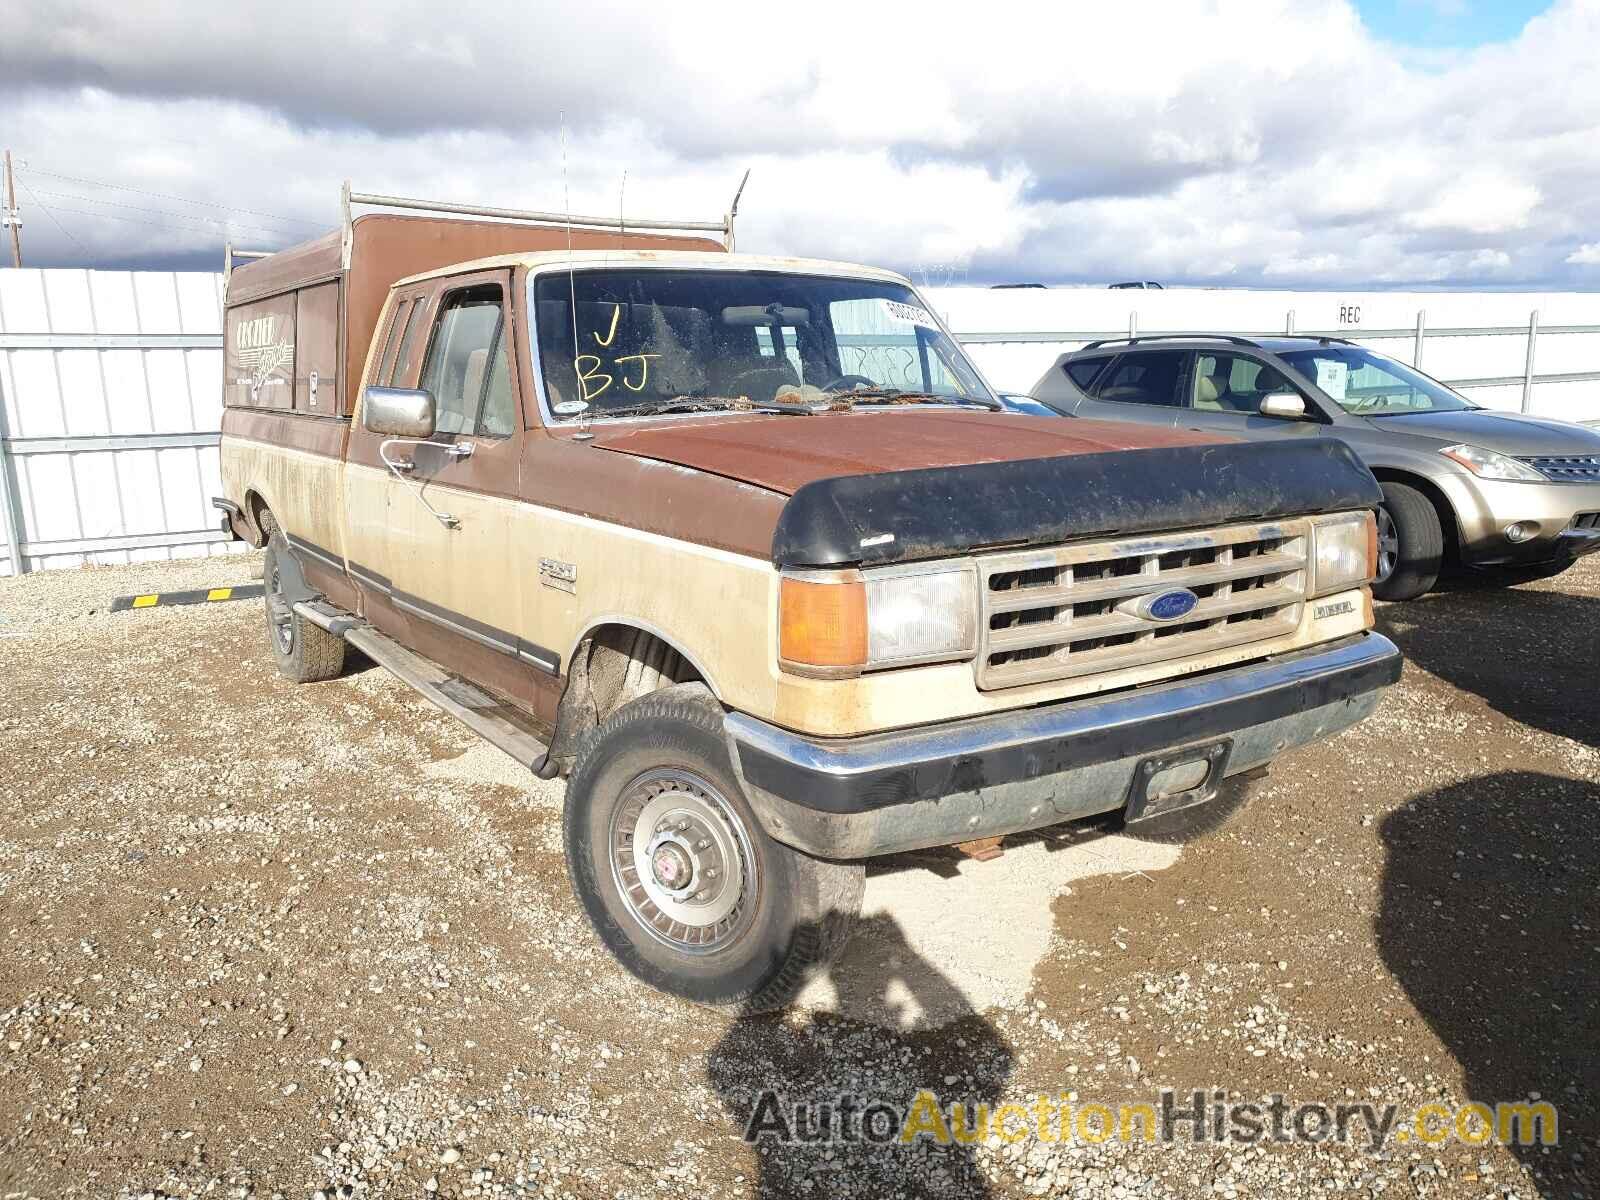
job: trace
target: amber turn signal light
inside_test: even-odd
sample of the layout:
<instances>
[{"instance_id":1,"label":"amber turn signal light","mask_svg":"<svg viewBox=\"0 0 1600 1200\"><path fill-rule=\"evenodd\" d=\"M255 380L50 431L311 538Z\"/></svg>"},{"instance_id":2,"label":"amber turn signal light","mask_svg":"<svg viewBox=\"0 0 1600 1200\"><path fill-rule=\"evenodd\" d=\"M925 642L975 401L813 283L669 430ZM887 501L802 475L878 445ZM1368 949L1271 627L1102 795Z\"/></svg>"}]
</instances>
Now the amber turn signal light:
<instances>
[{"instance_id":1,"label":"amber turn signal light","mask_svg":"<svg viewBox=\"0 0 1600 1200\"><path fill-rule=\"evenodd\" d=\"M1368 511L1366 515L1367 550L1367 577L1368 581L1376 579L1378 568L1378 537L1376 517L1374 512Z\"/></svg>"},{"instance_id":2,"label":"amber turn signal light","mask_svg":"<svg viewBox=\"0 0 1600 1200\"><path fill-rule=\"evenodd\" d=\"M780 585L779 609L780 627L780 657L786 663L804 667L828 669L859 668L866 662L868 646L865 586L860 582L813 582L784 578Z\"/></svg>"}]
</instances>

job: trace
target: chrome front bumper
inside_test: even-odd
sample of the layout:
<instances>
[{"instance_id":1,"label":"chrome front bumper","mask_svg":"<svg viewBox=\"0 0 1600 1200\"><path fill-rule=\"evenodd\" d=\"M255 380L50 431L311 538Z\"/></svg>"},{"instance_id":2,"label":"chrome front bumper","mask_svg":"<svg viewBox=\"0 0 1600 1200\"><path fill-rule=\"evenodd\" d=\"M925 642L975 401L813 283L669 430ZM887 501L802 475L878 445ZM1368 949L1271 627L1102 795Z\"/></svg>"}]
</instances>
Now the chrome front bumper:
<instances>
[{"instance_id":1,"label":"chrome front bumper","mask_svg":"<svg viewBox=\"0 0 1600 1200\"><path fill-rule=\"evenodd\" d=\"M814 739L797 735L738 712L724 720L734 767L760 820L773 838L819 857L847 860L1022 831L1120 809L1126 804L1141 764L1188 747L1226 746L1224 777L1262 766L1287 750L1333 734L1370 714L1385 687L1399 679L1402 657L1386 637L1369 633L1206 675L1118 693L916 729L845 739Z\"/></svg>"}]
</instances>

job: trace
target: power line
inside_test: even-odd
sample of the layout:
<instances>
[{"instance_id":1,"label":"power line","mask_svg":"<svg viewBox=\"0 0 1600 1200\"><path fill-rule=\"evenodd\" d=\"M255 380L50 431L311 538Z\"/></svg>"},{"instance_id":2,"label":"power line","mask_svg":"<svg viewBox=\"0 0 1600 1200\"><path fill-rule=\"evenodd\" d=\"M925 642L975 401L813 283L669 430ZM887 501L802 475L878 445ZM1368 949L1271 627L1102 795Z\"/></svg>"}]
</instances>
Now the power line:
<instances>
[{"instance_id":1,"label":"power line","mask_svg":"<svg viewBox=\"0 0 1600 1200\"><path fill-rule=\"evenodd\" d=\"M91 253L87 247L61 223L52 210L44 205L38 198L31 187L24 178L21 184L33 200L34 204L49 218L54 226L85 256L92 258Z\"/></svg>"},{"instance_id":2,"label":"power line","mask_svg":"<svg viewBox=\"0 0 1600 1200\"><path fill-rule=\"evenodd\" d=\"M168 222L149 221L144 219L88 210L77 209L58 205L56 211L73 213L103 219L111 219L131 223L189 233L198 233L207 232L201 227L174 225ZM280 238L285 236L283 231L275 231L246 226L234 226L234 228L263 235L270 238Z\"/></svg>"},{"instance_id":3,"label":"power line","mask_svg":"<svg viewBox=\"0 0 1600 1200\"><path fill-rule=\"evenodd\" d=\"M230 212L237 212L310 227L320 227L319 223L307 219L289 217L269 212L239 207L218 202L206 201L174 194L157 192L130 186L54 172L34 167L24 167L23 169L39 175L89 186L129 192L153 198L157 198Z\"/></svg>"},{"instance_id":4,"label":"power line","mask_svg":"<svg viewBox=\"0 0 1600 1200\"><path fill-rule=\"evenodd\" d=\"M166 217L180 221L203 223L212 226L236 228L277 237L288 236L284 231L266 229L211 217L171 212L170 210L149 208L47 189L33 189L29 188L31 194L40 194ZM101 214L108 217L115 214Z\"/></svg>"}]
</instances>

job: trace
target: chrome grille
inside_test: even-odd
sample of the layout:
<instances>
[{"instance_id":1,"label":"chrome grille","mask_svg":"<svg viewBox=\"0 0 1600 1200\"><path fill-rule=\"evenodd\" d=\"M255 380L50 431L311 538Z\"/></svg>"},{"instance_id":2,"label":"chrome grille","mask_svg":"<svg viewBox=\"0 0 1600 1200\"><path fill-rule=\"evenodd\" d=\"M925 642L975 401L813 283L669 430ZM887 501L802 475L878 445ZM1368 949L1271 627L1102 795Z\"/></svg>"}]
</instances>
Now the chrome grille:
<instances>
[{"instance_id":1,"label":"chrome grille","mask_svg":"<svg viewBox=\"0 0 1600 1200\"><path fill-rule=\"evenodd\" d=\"M1533 467L1552 480L1578 482L1600 482L1600 455L1581 456L1541 456L1525 457L1519 460Z\"/></svg>"},{"instance_id":2,"label":"chrome grille","mask_svg":"<svg viewBox=\"0 0 1600 1200\"><path fill-rule=\"evenodd\" d=\"M1158 663L1172 663L1174 675L1183 670L1183 660L1215 650L1288 634L1297 628L1306 591L1309 523L1294 521L1232 526L1213 530L992 555L978 560L982 614L977 680L979 688L994 689ZM1172 622L1158 622L1117 609L1131 598L1184 587L1200 598L1192 612Z\"/></svg>"}]
</instances>

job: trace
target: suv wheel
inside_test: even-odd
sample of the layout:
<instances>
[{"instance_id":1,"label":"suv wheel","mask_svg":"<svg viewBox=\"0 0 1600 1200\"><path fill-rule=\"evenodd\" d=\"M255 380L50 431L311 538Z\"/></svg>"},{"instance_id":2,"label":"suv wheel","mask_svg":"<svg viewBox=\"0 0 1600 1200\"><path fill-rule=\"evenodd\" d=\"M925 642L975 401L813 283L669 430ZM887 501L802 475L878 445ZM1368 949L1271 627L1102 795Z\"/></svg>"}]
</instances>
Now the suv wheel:
<instances>
[{"instance_id":1,"label":"suv wheel","mask_svg":"<svg viewBox=\"0 0 1600 1200\"><path fill-rule=\"evenodd\" d=\"M722 710L701 684L685 684L659 691L627 705L585 737L577 752L564 811L565 849L574 890L598 936L632 974L652 986L695 1003L749 1013L780 1008L843 947L860 908L864 867L813 859L769 838L758 823L733 773L722 729Z\"/></svg>"},{"instance_id":2,"label":"suv wheel","mask_svg":"<svg viewBox=\"0 0 1600 1200\"><path fill-rule=\"evenodd\" d=\"M1377 512L1378 534L1378 561L1373 596L1388 601L1408 600L1420 596L1432 588L1437 580L1443 558L1443 535L1438 515L1429 499L1419 491L1404 484L1383 482L1381 486L1384 498Z\"/></svg>"}]
</instances>

